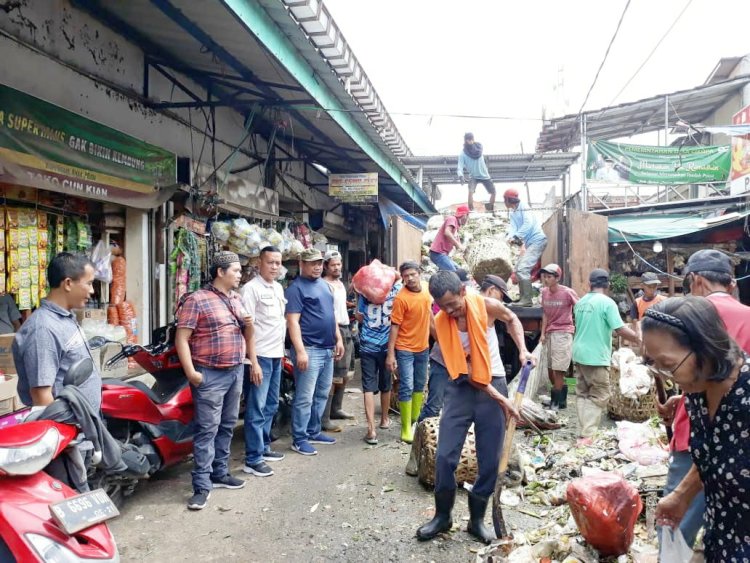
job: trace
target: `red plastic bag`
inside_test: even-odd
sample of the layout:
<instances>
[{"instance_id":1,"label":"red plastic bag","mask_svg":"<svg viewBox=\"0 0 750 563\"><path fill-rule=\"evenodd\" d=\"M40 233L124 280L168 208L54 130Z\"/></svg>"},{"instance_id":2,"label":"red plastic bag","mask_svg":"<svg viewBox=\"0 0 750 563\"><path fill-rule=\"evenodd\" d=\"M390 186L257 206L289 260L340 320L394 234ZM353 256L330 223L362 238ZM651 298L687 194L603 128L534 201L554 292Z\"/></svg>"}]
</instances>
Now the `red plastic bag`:
<instances>
[{"instance_id":1,"label":"red plastic bag","mask_svg":"<svg viewBox=\"0 0 750 563\"><path fill-rule=\"evenodd\" d=\"M621 476L613 472L600 472L571 481L567 489L567 499L571 512L580 532L589 544L603 556L619 556L627 553L634 538L634 527L643 507L638 491Z\"/></svg>"},{"instance_id":2,"label":"red plastic bag","mask_svg":"<svg viewBox=\"0 0 750 563\"><path fill-rule=\"evenodd\" d=\"M376 258L370 264L359 269L352 279L352 284L357 292L362 295L371 303L378 305L383 304L394 284L396 277L396 273L394 269L381 263Z\"/></svg>"}]
</instances>

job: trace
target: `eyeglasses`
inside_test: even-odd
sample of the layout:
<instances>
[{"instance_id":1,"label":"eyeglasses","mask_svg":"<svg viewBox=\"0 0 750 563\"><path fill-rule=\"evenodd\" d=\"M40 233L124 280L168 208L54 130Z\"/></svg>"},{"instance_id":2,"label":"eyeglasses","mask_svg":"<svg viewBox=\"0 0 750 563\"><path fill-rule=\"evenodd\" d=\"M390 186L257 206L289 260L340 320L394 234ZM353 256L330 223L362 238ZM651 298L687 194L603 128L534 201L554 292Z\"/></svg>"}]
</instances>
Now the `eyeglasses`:
<instances>
[{"instance_id":1,"label":"eyeglasses","mask_svg":"<svg viewBox=\"0 0 750 563\"><path fill-rule=\"evenodd\" d=\"M659 368L654 365L654 360L649 358L644 358L643 364L647 367L652 374L658 375L668 379L674 379L674 375L693 353L692 349L678 364L675 368L671 369Z\"/></svg>"}]
</instances>

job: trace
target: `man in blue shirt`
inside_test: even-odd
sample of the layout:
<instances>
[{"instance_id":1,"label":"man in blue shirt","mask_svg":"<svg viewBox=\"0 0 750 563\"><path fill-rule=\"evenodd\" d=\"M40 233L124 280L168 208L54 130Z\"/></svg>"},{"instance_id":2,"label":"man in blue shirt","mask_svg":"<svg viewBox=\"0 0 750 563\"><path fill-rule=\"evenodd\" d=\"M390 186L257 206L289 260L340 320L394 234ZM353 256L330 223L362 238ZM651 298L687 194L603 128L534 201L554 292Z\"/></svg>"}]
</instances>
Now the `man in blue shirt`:
<instances>
[{"instance_id":1,"label":"man in blue shirt","mask_svg":"<svg viewBox=\"0 0 750 563\"><path fill-rule=\"evenodd\" d=\"M293 450L303 455L312 456L318 453L311 444L335 444L336 440L321 432L322 420L333 379L334 360L344 356L344 346L334 313L334 296L329 286L321 277L323 270L323 257L319 249L309 248L302 252L299 263L300 275L288 288L286 294L287 304L286 309L287 327L293 347L291 352L295 370L296 387L292 415Z\"/></svg>"},{"instance_id":2,"label":"man in blue shirt","mask_svg":"<svg viewBox=\"0 0 750 563\"><path fill-rule=\"evenodd\" d=\"M466 133L464 137L464 144L462 152L458 155L457 172L458 180L463 186L464 180L464 169L468 172L469 176L468 191L468 208L473 211L473 196L477 184L480 183L484 186L490 196L490 200L485 206L486 211L493 212L496 195L496 190L488 171L483 155L483 148L481 143L475 142L473 133Z\"/></svg>"},{"instance_id":3,"label":"man in blue shirt","mask_svg":"<svg viewBox=\"0 0 750 563\"><path fill-rule=\"evenodd\" d=\"M379 427L384 430L390 427L389 413L392 381L391 374L385 365L391 324L391 314L395 297L403 286L397 279L383 304L379 305L369 302L365 297L360 295L358 299L357 319L360 323L360 355L364 403L368 429L364 439L369 444L377 444L377 434L375 428L375 411L374 394L381 392L381 415Z\"/></svg>"},{"instance_id":4,"label":"man in blue shirt","mask_svg":"<svg viewBox=\"0 0 750 563\"><path fill-rule=\"evenodd\" d=\"M536 217L527 206L521 201L517 189L509 188L504 193L504 201L506 208L510 210L510 227L506 237L508 243L522 246L522 254L515 267L515 271L520 291L520 298L516 305L526 307L532 306L532 292L531 271L539 260L547 244L547 239Z\"/></svg>"}]
</instances>

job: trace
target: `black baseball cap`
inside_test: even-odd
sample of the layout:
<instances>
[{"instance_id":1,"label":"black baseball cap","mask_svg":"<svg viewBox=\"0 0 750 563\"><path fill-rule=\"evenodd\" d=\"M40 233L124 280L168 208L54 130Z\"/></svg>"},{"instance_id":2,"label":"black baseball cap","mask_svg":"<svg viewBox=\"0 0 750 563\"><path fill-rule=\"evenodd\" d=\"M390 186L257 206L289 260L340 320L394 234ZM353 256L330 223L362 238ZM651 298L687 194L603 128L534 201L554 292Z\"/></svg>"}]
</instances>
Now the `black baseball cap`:
<instances>
[{"instance_id":1,"label":"black baseball cap","mask_svg":"<svg viewBox=\"0 0 750 563\"><path fill-rule=\"evenodd\" d=\"M593 270L590 274L589 279L590 282L609 281L609 273L603 269L598 268Z\"/></svg>"},{"instance_id":2,"label":"black baseball cap","mask_svg":"<svg viewBox=\"0 0 750 563\"><path fill-rule=\"evenodd\" d=\"M500 290L502 294L504 303L511 303L512 299L508 295L508 288L506 282L500 277L496 275L487 275L484 279L481 285L481 289L485 290L490 287L493 286Z\"/></svg>"},{"instance_id":3,"label":"black baseball cap","mask_svg":"<svg viewBox=\"0 0 750 563\"><path fill-rule=\"evenodd\" d=\"M687 265L684 271L684 274L692 273L707 272L725 273L734 276L734 267L731 258L726 254L720 251L713 249L703 249L692 254L688 260Z\"/></svg>"}]
</instances>

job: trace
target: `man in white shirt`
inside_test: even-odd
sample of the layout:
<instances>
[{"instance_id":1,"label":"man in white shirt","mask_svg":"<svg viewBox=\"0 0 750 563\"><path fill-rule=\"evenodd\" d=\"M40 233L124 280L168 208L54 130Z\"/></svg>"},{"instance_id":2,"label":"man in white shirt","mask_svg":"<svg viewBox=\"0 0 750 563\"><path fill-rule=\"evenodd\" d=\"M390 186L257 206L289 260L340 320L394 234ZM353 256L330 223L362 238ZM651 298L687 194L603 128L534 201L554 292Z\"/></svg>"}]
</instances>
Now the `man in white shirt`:
<instances>
[{"instance_id":1,"label":"man in white shirt","mask_svg":"<svg viewBox=\"0 0 750 563\"><path fill-rule=\"evenodd\" d=\"M342 409L344 395L347 383L350 378L349 368L354 349L347 306L347 288L341 280L343 266L341 254L337 251L328 251L324 258L324 279L331 289L334 299L334 314L341 333L345 351L344 355L335 362L334 366L333 383L322 421L323 430L329 432L341 432L341 427L331 422L331 419L337 420L354 419L355 417Z\"/></svg>"},{"instance_id":2,"label":"man in white shirt","mask_svg":"<svg viewBox=\"0 0 750 563\"><path fill-rule=\"evenodd\" d=\"M262 249L260 256L259 275L243 286L241 293L245 309L254 320L257 366L249 366L250 370L262 370L262 378L257 386L247 375L244 380L245 409L244 422L245 450L245 463L244 472L260 477L272 476L274 472L265 462L281 461L285 456L270 449L271 439L270 435L273 419L278 409L281 375L281 369L286 331L285 305L286 301L283 288L277 281L282 261L282 255L278 248L270 246Z\"/></svg>"}]
</instances>

